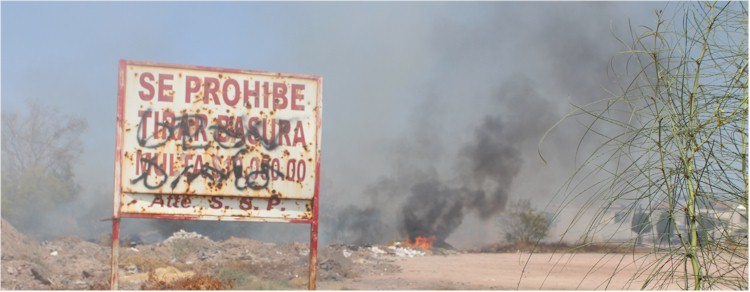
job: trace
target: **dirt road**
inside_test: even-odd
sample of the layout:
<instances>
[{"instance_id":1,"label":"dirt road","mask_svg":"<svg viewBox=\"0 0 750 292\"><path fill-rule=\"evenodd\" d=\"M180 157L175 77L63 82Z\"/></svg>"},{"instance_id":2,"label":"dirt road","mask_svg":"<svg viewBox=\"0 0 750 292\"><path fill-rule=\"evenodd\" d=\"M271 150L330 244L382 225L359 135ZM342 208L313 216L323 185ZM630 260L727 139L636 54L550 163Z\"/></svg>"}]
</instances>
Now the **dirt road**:
<instances>
[{"instance_id":1,"label":"dirt road","mask_svg":"<svg viewBox=\"0 0 750 292\"><path fill-rule=\"evenodd\" d=\"M323 281L319 283L319 288L331 290L345 289L388 290L440 290L449 289L472 290L476 289L487 290L541 290L639 290L648 275L643 275L634 281L630 279L637 273L638 267L651 262L655 258L640 254L535 254L529 258L529 253L514 253L492 254L482 253L480 254L466 254L404 258L393 262L401 268L401 272L376 274L343 281L331 282ZM675 283L664 287L671 290L680 289Z\"/></svg>"}]
</instances>

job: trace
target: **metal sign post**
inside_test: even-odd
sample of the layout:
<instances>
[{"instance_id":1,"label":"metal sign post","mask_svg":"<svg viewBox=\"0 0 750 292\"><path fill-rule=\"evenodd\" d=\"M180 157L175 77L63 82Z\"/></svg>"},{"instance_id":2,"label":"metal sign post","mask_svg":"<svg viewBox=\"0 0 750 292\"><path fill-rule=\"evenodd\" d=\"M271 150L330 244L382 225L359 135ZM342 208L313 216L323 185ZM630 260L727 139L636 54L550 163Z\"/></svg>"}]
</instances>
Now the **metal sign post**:
<instances>
[{"instance_id":1,"label":"metal sign post","mask_svg":"<svg viewBox=\"0 0 750 292\"><path fill-rule=\"evenodd\" d=\"M316 290L317 268L317 258L318 236L318 201L316 198L313 202L313 214L315 214L313 217L313 222L311 223L310 236L310 249L309 272L309 281L308 290Z\"/></svg>"},{"instance_id":2,"label":"metal sign post","mask_svg":"<svg viewBox=\"0 0 750 292\"><path fill-rule=\"evenodd\" d=\"M318 76L144 62L121 60L119 74L112 243L112 289L117 289L117 261L121 218L134 218L302 223L311 225L310 281L309 288L315 289L316 270L322 109L322 77Z\"/></svg>"}]
</instances>

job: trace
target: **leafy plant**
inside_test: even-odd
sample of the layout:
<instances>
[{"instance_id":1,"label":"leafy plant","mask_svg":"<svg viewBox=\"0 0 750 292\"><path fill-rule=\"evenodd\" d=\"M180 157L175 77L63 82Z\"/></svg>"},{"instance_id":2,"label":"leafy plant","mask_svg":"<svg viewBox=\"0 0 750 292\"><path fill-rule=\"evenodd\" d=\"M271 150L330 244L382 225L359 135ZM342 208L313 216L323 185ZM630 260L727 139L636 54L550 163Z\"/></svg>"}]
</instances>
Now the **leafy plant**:
<instances>
[{"instance_id":1,"label":"leafy plant","mask_svg":"<svg viewBox=\"0 0 750 292\"><path fill-rule=\"evenodd\" d=\"M501 218L502 228L505 233L505 237L508 242L533 243L537 243L547 235L551 223L544 212L538 211L532 208L529 200L521 200L512 202L509 206L505 215Z\"/></svg>"},{"instance_id":2,"label":"leafy plant","mask_svg":"<svg viewBox=\"0 0 750 292\"><path fill-rule=\"evenodd\" d=\"M748 12L744 2L688 2L666 7L675 14L666 18L663 10L657 11L655 25L632 28L628 41L620 40L628 49L620 56L625 58L625 68L613 68L613 72L632 78L620 88L622 93L584 105L577 105L565 118L583 122L587 129L578 144L593 143L597 145L563 187L560 194L569 203L581 197L588 197L583 208L600 207L599 218L616 204L629 204L631 213L636 208L643 208L641 215L633 220L633 230L640 236L647 229L657 228L648 242L654 244L654 262L644 266L636 277L646 276L641 288L663 288L676 285L683 289L748 289L747 271L748 139L747 123L748 117ZM597 217L589 227L589 232L596 230Z\"/></svg>"}]
</instances>

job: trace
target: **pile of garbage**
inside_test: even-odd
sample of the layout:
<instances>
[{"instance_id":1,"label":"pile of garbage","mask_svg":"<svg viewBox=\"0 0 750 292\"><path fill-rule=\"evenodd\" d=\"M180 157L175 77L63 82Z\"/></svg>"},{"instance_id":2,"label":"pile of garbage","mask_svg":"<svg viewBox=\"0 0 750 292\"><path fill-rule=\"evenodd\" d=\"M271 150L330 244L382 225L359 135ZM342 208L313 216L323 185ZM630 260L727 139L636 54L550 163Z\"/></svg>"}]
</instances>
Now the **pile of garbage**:
<instances>
[{"instance_id":1,"label":"pile of garbage","mask_svg":"<svg viewBox=\"0 0 750 292\"><path fill-rule=\"evenodd\" d=\"M181 229L180 230L172 234L170 237L163 241L165 243L169 243L175 240L180 239L203 239L210 240L209 238L200 234L196 232L186 232L185 230Z\"/></svg>"},{"instance_id":2,"label":"pile of garbage","mask_svg":"<svg viewBox=\"0 0 750 292\"><path fill-rule=\"evenodd\" d=\"M150 281L174 281L200 275L206 275L222 281L232 279L236 289L246 290L273 287L280 289L297 289L306 287L310 249L308 244L299 242L280 244L245 238L231 237L225 240L214 241L199 233L179 230L163 241L150 244L125 240L118 251L119 281L120 289L137 290ZM78 290L97 289L107 289L111 262L111 246L109 241L86 241L76 237L64 237L40 242L26 236L2 220L2 264L0 289L25 290L70 289ZM318 281L341 281L368 275L381 275L400 271L396 261L433 254L435 251L410 246L406 243L394 242L387 245L373 245L363 246L339 244L318 247ZM264 283L257 287L255 283Z\"/></svg>"},{"instance_id":3,"label":"pile of garbage","mask_svg":"<svg viewBox=\"0 0 750 292\"><path fill-rule=\"evenodd\" d=\"M403 246L400 242L395 242L383 248L376 246L371 246L367 249L375 256L382 255L386 255L400 257L407 257L412 258L416 256L424 256L428 254L421 250L412 248L407 246Z\"/></svg>"},{"instance_id":4,"label":"pile of garbage","mask_svg":"<svg viewBox=\"0 0 750 292\"><path fill-rule=\"evenodd\" d=\"M96 288L98 284L105 283L109 273L110 250L107 246L103 246L74 237L62 237L50 240L38 241L21 233L3 219L0 228L2 235L2 268L0 276L0 290L43 290L56 289L79 290Z\"/></svg>"},{"instance_id":5,"label":"pile of garbage","mask_svg":"<svg viewBox=\"0 0 750 292\"><path fill-rule=\"evenodd\" d=\"M388 246L388 250L393 252L393 254L399 257L406 257L425 256L426 254L425 252L417 249L413 249L409 247L403 246L402 246L397 241L396 245L390 246Z\"/></svg>"}]
</instances>

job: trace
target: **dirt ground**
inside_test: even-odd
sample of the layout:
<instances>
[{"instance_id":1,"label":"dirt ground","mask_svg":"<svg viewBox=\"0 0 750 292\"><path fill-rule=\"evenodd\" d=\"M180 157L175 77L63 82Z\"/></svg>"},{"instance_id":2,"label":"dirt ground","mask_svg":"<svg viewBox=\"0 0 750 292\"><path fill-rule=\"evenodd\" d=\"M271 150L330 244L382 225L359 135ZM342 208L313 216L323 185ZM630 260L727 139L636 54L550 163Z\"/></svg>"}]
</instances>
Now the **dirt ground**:
<instances>
[{"instance_id":1,"label":"dirt ground","mask_svg":"<svg viewBox=\"0 0 750 292\"><path fill-rule=\"evenodd\" d=\"M337 282L321 282L320 287L331 290L343 289L368 290L523 290L639 290L644 280L631 281L632 276L637 272L636 264L645 260L634 259L634 255L616 254L535 254L531 256L527 253L509 253L495 254L481 253L479 254L462 254L443 256L431 256L410 258L397 261L397 265L401 271L397 273L387 273ZM679 289L677 285L669 285L663 288L672 290Z\"/></svg>"},{"instance_id":2,"label":"dirt ground","mask_svg":"<svg viewBox=\"0 0 750 292\"><path fill-rule=\"evenodd\" d=\"M536 253L532 255L522 251L499 253L478 252L474 253L441 249L421 250L395 242L387 245L369 246L331 245L319 247L317 289L328 290L549 290L639 290L649 275L637 273L648 269L658 259L653 255L642 253ZM249 239L237 238L215 241L196 233L180 231L163 241L154 244L124 243L120 249L118 276L121 290L166 289L179 290L192 289L281 290L303 290L307 288L309 249L305 243L276 244ZM108 289L111 247L107 237L89 242L75 237L66 237L40 242L26 236L2 220L2 252L0 288L4 290L43 290L54 289L67 290ZM677 284L652 281L646 289L681 289Z\"/></svg>"}]
</instances>

